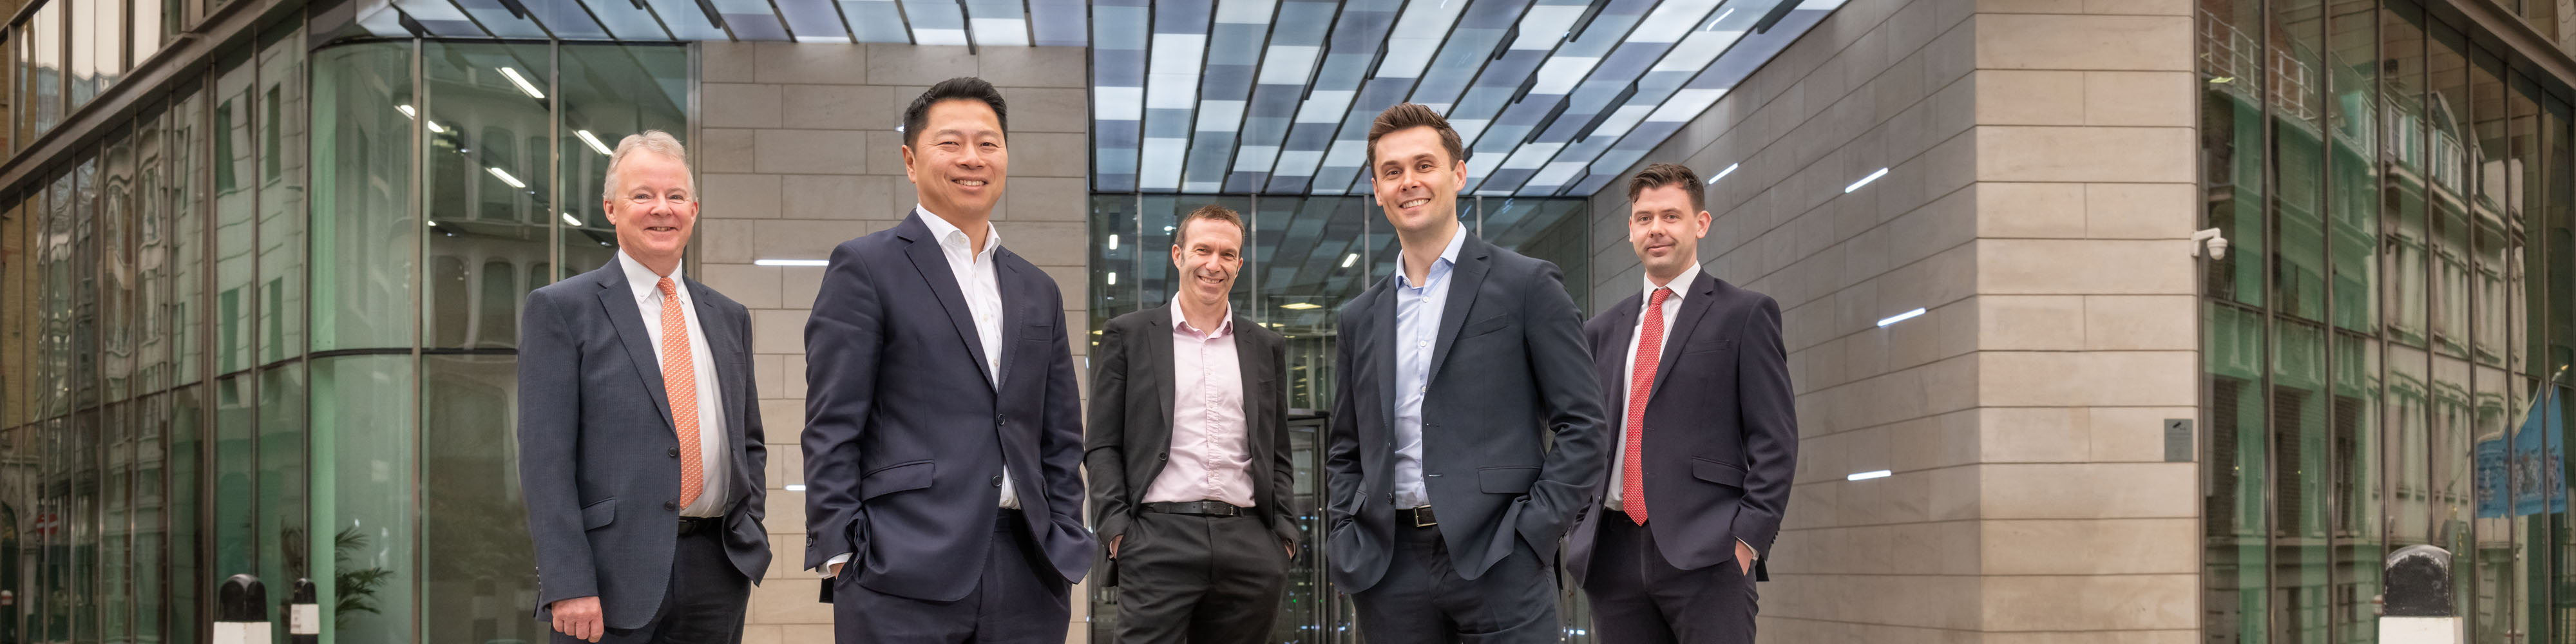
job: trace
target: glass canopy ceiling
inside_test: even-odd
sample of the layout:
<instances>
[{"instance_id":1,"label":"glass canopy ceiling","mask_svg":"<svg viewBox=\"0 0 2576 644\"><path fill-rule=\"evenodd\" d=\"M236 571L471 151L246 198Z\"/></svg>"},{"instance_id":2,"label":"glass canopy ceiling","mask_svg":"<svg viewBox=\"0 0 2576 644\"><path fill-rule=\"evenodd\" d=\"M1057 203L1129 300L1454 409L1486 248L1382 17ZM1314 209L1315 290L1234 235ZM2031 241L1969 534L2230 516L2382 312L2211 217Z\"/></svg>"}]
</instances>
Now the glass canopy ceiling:
<instances>
[{"instance_id":1,"label":"glass canopy ceiling","mask_svg":"<svg viewBox=\"0 0 2576 644\"><path fill-rule=\"evenodd\" d=\"M646 41L774 41L996 46L1088 46L1092 62L1093 188L1100 192L1318 194L1367 192L1362 166L1367 124L1384 107L1406 100L1440 108L1469 144L1468 191L1490 195L1588 195L1601 189L1831 12L1844 0L1357 0L1345 2L1285 0L441 0L371 0L356 13L365 30L384 36Z\"/></svg>"}]
</instances>

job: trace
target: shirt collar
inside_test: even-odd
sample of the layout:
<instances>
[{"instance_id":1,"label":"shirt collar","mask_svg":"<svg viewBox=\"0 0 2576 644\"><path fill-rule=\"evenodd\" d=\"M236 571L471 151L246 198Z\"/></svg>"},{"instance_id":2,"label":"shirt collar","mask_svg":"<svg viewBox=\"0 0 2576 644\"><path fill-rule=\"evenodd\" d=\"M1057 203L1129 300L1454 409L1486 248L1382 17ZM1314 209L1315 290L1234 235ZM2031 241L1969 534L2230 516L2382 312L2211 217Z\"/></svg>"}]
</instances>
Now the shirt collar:
<instances>
[{"instance_id":1,"label":"shirt collar","mask_svg":"<svg viewBox=\"0 0 2576 644\"><path fill-rule=\"evenodd\" d=\"M1672 294L1667 296L1667 302L1677 301L1683 298L1702 270L1701 264L1695 261L1663 288L1672 288ZM1650 278L1640 275L1645 301L1651 304L1653 292L1658 288Z\"/></svg>"},{"instance_id":2,"label":"shirt collar","mask_svg":"<svg viewBox=\"0 0 2576 644\"><path fill-rule=\"evenodd\" d=\"M1437 281L1437 277L1454 265L1463 245L1466 234L1465 228L1463 224L1455 228L1442 254L1426 274L1426 284ZM1399 254L1395 275L1402 285L1411 288L1420 288L1424 286L1411 284L1409 276L1404 273L1402 256Z\"/></svg>"},{"instance_id":3,"label":"shirt collar","mask_svg":"<svg viewBox=\"0 0 2576 644\"><path fill-rule=\"evenodd\" d=\"M665 276L657 275L621 250L614 254L634 294L640 300L656 292L658 282ZM684 291L684 267L675 265L669 278L673 280L676 291Z\"/></svg>"},{"instance_id":4,"label":"shirt collar","mask_svg":"<svg viewBox=\"0 0 2576 644\"><path fill-rule=\"evenodd\" d=\"M1224 337L1232 332L1232 316L1230 300L1217 328L1213 333L1199 330L1188 322L1181 306L1180 296L1176 295L1170 306L1170 310L1174 328L1178 331L1190 332L1202 337L1210 339Z\"/></svg>"},{"instance_id":5,"label":"shirt collar","mask_svg":"<svg viewBox=\"0 0 2576 644\"><path fill-rule=\"evenodd\" d=\"M972 247L971 239L967 239L963 230L945 219L927 210L925 206L916 205L916 212L930 230L935 239L944 245L954 241L968 248ZM987 222L986 241L979 256L989 256L1000 243L997 229Z\"/></svg>"}]
</instances>

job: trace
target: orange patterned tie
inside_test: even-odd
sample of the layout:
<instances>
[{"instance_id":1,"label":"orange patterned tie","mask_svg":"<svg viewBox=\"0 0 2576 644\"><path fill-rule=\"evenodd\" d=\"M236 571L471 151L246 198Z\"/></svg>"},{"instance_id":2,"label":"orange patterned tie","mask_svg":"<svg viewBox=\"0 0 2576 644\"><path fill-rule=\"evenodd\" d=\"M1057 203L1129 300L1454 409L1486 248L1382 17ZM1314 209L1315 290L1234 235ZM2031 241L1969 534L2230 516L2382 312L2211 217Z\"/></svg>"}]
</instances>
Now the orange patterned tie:
<instances>
[{"instance_id":1,"label":"orange patterned tie","mask_svg":"<svg viewBox=\"0 0 2576 644\"><path fill-rule=\"evenodd\" d=\"M692 504L703 491L703 466L701 458L700 431L694 364L684 312L671 278L664 277L656 284L663 297L661 307L661 366L666 392L680 447L682 493L679 503L682 508Z\"/></svg>"},{"instance_id":2,"label":"orange patterned tie","mask_svg":"<svg viewBox=\"0 0 2576 644\"><path fill-rule=\"evenodd\" d=\"M1635 358L1635 364L1629 389L1622 489L1622 510L1636 523L1641 525L1649 519L1642 483L1642 449L1645 412L1658 366L1664 333L1663 304L1672 291L1666 288L1658 288L1653 292L1651 301L1643 317Z\"/></svg>"}]
</instances>

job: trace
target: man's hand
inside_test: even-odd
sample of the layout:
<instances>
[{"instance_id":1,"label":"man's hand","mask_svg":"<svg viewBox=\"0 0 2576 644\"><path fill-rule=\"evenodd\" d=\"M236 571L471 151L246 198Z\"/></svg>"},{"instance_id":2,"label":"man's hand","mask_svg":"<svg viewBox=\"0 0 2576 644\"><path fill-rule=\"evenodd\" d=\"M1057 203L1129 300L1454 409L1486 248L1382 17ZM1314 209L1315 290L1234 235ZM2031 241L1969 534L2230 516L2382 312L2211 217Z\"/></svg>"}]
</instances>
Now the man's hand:
<instances>
[{"instance_id":1,"label":"man's hand","mask_svg":"<svg viewBox=\"0 0 2576 644\"><path fill-rule=\"evenodd\" d=\"M1739 566L1739 572L1750 574L1753 564L1757 558L1756 553L1746 543L1739 539L1734 548L1735 560Z\"/></svg>"},{"instance_id":2,"label":"man's hand","mask_svg":"<svg viewBox=\"0 0 2576 644\"><path fill-rule=\"evenodd\" d=\"M553 629L574 638L590 642L598 642L605 635L600 601L597 595L559 600L550 605Z\"/></svg>"},{"instance_id":3,"label":"man's hand","mask_svg":"<svg viewBox=\"0 0 2576 644\"><path fill-rule=\"evenodd\" d=\"M836 563L834 564L830 564L828 577L837 577L846 563Z\"/></svg>"},{"instance_id":4,"label":"man's hand","mask_svg":"<svg viewBox=\"0 0 2576 644\"><path fill-rule=\"evenodd\" d=\"M1116 559L1118 556L1119 545L1123 540L1123 534L1114 536L1109 543L1108 548L1109 558Z\"/></svg>"},{"instance_id":5,"label":"man's hand","mask_svg":"<svg viewBox=\"0 0 2576 644\"><path fill-rule=\"evenodd\" d=\"M1283 541L1283 545L1289 557L1292 558L1296 555L1297 549L1296 545L1292 542Z\"/></svg>"}]
</instances>

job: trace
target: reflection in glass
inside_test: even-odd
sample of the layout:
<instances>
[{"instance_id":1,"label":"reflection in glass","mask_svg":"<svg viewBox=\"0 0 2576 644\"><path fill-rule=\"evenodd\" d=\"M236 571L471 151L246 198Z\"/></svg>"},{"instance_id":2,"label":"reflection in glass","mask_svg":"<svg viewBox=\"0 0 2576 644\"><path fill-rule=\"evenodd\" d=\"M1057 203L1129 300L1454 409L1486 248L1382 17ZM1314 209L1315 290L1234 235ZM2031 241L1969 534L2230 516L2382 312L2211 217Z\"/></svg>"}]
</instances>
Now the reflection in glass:
<instances>
[{"instance_id":1,"label":"reflection in glass","mask_svg":"<svg viewBox=\"0 0 2576 644\"><path fill-rule=\"evenodd\" d=\"M560 48L560 84L550 95L560 97L563 122L554 148L561 159L563 202L558 211L563 217L560 276L550 276L541 271L529 271L528 281L550 281L606 265L615 250L614 229L600 208L609 156L600 149L612 150L626 136L654 128L668 132L688 143L686 70L689 66L687 49L676 47L624 46L589 46L566 44ZM531 150L544 150L545 146L532 143Z\"/></svg>"},{"instance_id":2,"label":"reflection in glass","mask_svg":"<svg viewBox=\"0 0 2576 644\"><path fill-rule=\"evenodd\" d=\"M418 625L415 614L414 492L418 486L410 405L384 403L404 399L413 394L413 359L407 354L318 358L313 362L312 436L315 458L313 499L318 529L309 556L318 579L330 582L316 584L323 617L319 624L326 642L397 642L412 639Z\"/></svg>"},{"instance_id":3,"label":"reflection in glass","mask_svg":"<svg viewBox=\"0 0 2576 644\"><path fill-rule=\"evenodd\" d=\"M515 359L509 356L437 355L423 358L420 387L420 432L440 439L420 442L419 465L424 518L420 526L425 597L422 606L427 642L485 642L503 639L538 641L548 637L545 625L526 617L536 600L536 584L517 470Z\"/></svg>"},{"instance_id":4,"label":"reflection in glass","mask_svg":"<svg viewBox=\"0 0 2576 644\"><path fill-rule=\"evenodd\" d=\"M523 136L551 132L549 107L518 89L496 70L502 67L545 69L551 57L545 45L424 42L425 108L421 115L427 134L428 255L423 327L425 345L442 348L507 348L516 346L516 326L491 324L493 320L516 320L517 294L486 290L488 266L508 267L513 274L551 259L552 230L559 218L549 204L548 174L538 170L548 166L548 148L527 149L516 143Z\"/></svg>"},{"instance_id":5,"label":"reflection in glass","mask_svg":"<svg viewBox=\"0 0 2576 644\"><path fill-rule=\"evenodd\" d=\"M420 226L412 215L415 120L398 109L411 104L411 47L401 43L361 43L315 51L312 116L315 156L331 161L313 165L312 265L330 268L313 274L313 349L317 351L411 346L417 297L413 275Z\"/></svg>"}]
</instances>

